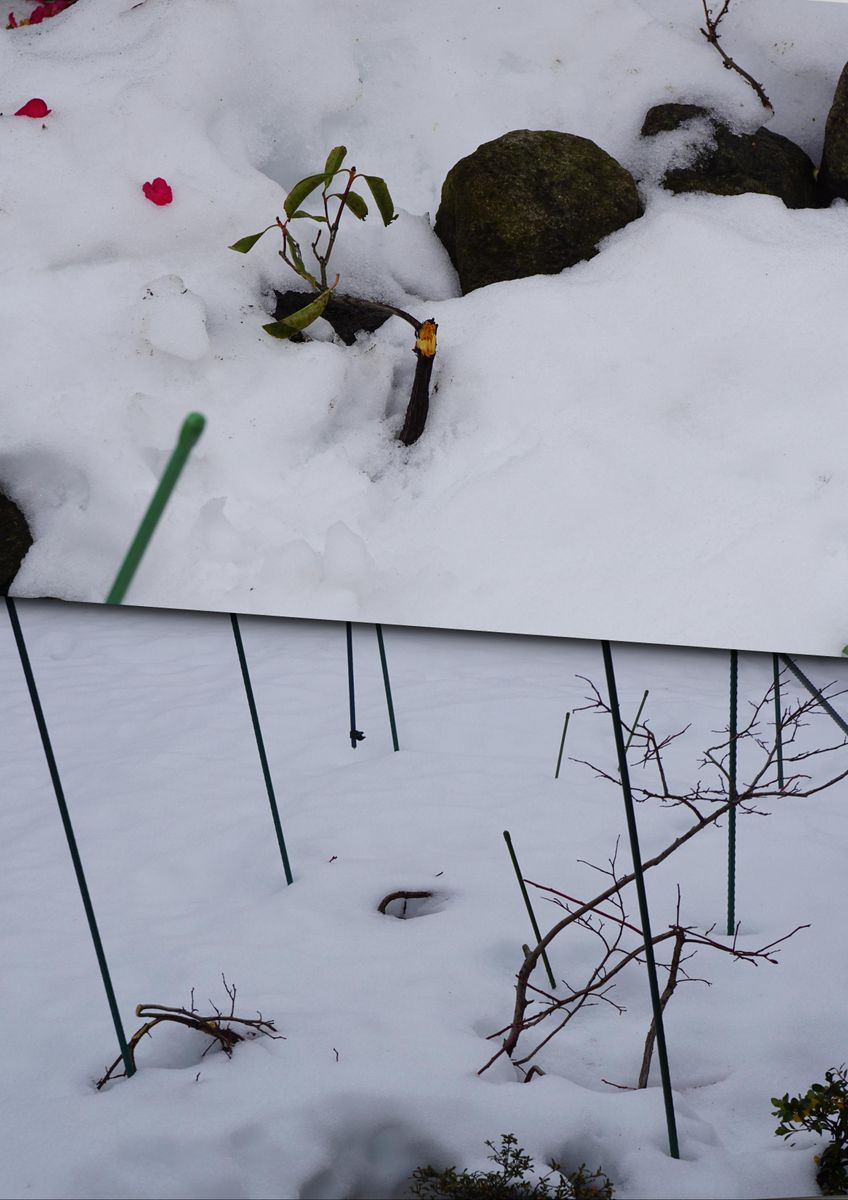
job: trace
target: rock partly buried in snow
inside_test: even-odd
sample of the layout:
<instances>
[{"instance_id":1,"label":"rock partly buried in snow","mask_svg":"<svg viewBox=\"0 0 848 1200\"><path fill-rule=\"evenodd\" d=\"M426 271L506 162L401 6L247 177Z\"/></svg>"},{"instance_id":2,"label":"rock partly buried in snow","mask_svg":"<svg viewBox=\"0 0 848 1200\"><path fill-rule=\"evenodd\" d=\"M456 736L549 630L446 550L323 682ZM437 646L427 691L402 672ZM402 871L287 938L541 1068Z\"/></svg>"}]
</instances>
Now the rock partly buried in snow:
<instances>
[{"instance_id":1,"label":"rock partly buried in snow","mask_svg":"<svg viewBox=\"0 0 848 1200\"><path fill-rule=\"evenodd\" d=\"M804 151L788 139L761 127L753 133L734 134L710 109L693 104L665 103L648 110L641 132L643 136L652 136L677 129L692 119L706 119L712 127L712 138L690 165L668 170L663 179L663 186L675 193L702 192L725 196L753 193L777 196L790 208L814 207L818 205L814 165Z\"/></svg>"},{"instance_id":2,"label":"rock partly buried in snow","mask_svg":"<svg viewBox=\"0 0 848 1200\"><path fill-rule=\"evenodd\" d=\"M16 504L0 491L0 595L6 595L33 540L26 519Z\"/></svg>"},{"instance_id":3,"label":"rock partly buried in snow","mask_svg":"<svg viewBox=\"0 0 848 1200\"><path fill-rule=\"evenodd\" d=\"M826 205L836 198L848 199L848 63L840 76L826 124L822 159L818 179L820 199Z\"/></svg>"},{"instance_id":4,"label":"rock partly buried in snow","mask_svg":"<svg viewBox=\"0 0 848 1200\"><path fill-rule=\"evenodd\" d=\"M434 228L457 270L463 294L494 282L555 273L598 254L598 242L643 214L634 179L617 161L590 140L563 132L516 130L484 144L450 169L444 183Z\"/></svg>"}]
</instances>

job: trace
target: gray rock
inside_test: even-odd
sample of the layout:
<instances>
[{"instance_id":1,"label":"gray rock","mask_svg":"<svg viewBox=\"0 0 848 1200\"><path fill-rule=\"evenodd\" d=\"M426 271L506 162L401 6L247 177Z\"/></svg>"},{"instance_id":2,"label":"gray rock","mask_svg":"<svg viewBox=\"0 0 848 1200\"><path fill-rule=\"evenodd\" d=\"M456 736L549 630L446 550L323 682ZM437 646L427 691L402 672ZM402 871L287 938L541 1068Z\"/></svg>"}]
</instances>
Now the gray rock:
<instances>
[{"instance_id":1,"label":"gray rock","mask_svg":"<svg viewBox=\"0 0 848 1200\"><path fill-rule=\"evenodd\" d=\"M457 270L463 294L493 282L555 273L598 254L598 242L643 214L634 179L617 161L590 140L563 132L516 130L483 145L452 167L444 182L434 228Z\"/></svg>"},{"instance_id":2,"label":"gray rock","mask_svg":"<svg viewBox=\"0 0 848 1200\"><path fill-rule=\"evenodd\" d=\"M823 205L828 205L836 198L848 199L848 65L846 65L840 76L826 124L822 159L818 179L820 199Z\"/></svg>"},{"instance_id":3,"label":"gray rock","mask_svg":"<svg viewBox=\"0 0 848 1200\"><path fill-rule=\"evenodd\" d=\"M676 193L700 192L721 195L756 193L777 196L790 208L817 207L819 203L813 163L802 149L790 140L763 127L750 134L734 134L711 110L697 105L670 103L656 106L647 113L641 132L643 136L651 136L678 128L686 121L696 117L708 119L712 125L713 143L702 150L690 166L667 170L662 182L664 187Z\"/></svg>"},{"instance_id":4,"label":"gray rock","mask_svg":"<svg viewBox=\"0 0 848 1200\"><path fill-rule=\"evenodd\" d=\"M6 595L33 540L27 522L20 509L7 497L0 492L0 595Z\"/></svg>"}]
</instances>

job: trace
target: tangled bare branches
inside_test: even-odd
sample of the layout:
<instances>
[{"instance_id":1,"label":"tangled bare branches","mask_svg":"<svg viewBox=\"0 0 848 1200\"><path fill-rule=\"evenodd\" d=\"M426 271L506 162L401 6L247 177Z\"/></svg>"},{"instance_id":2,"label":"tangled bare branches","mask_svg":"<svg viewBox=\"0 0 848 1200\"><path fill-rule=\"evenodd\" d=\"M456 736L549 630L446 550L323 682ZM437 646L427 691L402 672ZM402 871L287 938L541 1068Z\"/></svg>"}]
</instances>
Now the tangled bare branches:
<instances>
[{"instance_id":1,"label":"tangled bare branches","mask_svg":"<svg viewBox=\"0 0 848 1200\"><path fill-rule=\"evenodd\" d=\"M706 0L701 0L704 12L706 28L700 26L700 31L709 43L714 46L720 55L725 69L733 70L746 80L755 92L765 108L773 112L773 107L761 84L756 81L750 74L739 66L726 52L720 42L721 36L718 31L719 25L729 11L731 0L724 0L718 12L714 15Z\"/></svg>"},{"instance_id":2,"label":"tangled bare branches","mask_svg":"<svg viewBox=\"0 0 848 1200\"><path fill-rule=\"evenodd\" d=\"M584 1007L605 1002L620 1011L625 1011L610 995L618 975L633 962L641 962L646 951L645 931L628 916L624 901L625 890L635 879L635 872L619 874L616 867L617 847L606 868L588 864L608 878L609 884L590 900L582 900L553 887L525 880L566 912L533 949L528 948L516 978L514 1012L509 1024L489 1036L503 1040L499 1049L481 1069L481 1074L505 1053L520 1070ZM663 754L689 727L659 738L646 720L625 728L635 751L636 765L644 768L648 778L640 787L631 783L634 799L685 809L693 817L687 829L642 865L645 872L659 865L699 833L718 822L730 809L765 816L762 802L779 797L810 797L848 778L848 767L815 784L803 768L812 760L847 747L848 738L813 750L801 748L798 735L810 723L806 718L822 714L814 697L791 702L784 708L774 738L767 738L761 730L764 712L770 711L775 696L771 687L759 702L751 704L747 720L740 721L735 741L750 746L754 761L749 779L733 788L729 766L731 738L728 732L700 755L698 779L686 791L673 787ZM774 963L776 949L804 925L757 949L742 950L735 935L729 945L712 937L714 927L700 931L681 922L679 890L676 916L665 931L650 938L653 948L667 942L671 958L659 964L669 975L660 1003L664 1008L680 981L695 981L685 966L700 948L731 955L737 961ZM564 981L567 994L557 997L529 982L534 968L553 939L572 926L590 933L599 941L600 958L581 982ZM515 1057L521 1035L548 1022L552 1016L560 1018L529 1051ZM610 707L590 680L584 680L592 692L584 709L609 716ZM646 1086L655 1033L652 1025L645 1046L638 1086ZM607 768L584 762L597 776L620 788L620 779ZM778 781L778 740L781 746L785 776L782 789ZM840 695L831 686L822 692L828 700Z\"/></svg>"},{"instance_id":3,"label":"tangled bare branches","mask_svg":"<svg viewBox=\"0 0 848 1200\"><path fill-rule=\"evenodd\" d=\"M135 1052L142 1038L150 1035L153 1028L164 1022L173 1022L206 1034L212 1039L203 1056L216 1044L231 1058L235 1044L244 1040L261 1036L285 1040L277 1031L273 1021L264 1019L260 1011L255 1018L235 1017L236 986L230 987L222 974L223 986L230 1000L230 1011L226 1015L210 1001L211 1015L202 1016L194 1005L194 989L191 994L190 1008L177 1008L154 1004L138 1005L135 1010L138 1017L148 1018L128 1042L129 1059L135 1069ZM126 1076L126 1070L117 1070L124 1062L120 1055L96 1084L99 1091L109 1080Z\"/></svg>"}]
</instances>

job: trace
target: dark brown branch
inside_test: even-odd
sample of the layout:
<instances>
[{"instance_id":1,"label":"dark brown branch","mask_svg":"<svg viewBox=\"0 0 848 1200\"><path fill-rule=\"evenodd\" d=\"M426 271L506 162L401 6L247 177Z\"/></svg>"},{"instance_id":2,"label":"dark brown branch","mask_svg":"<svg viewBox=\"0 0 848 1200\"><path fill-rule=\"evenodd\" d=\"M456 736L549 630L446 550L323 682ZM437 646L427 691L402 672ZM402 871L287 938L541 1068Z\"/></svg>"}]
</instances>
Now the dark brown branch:
<instances>
[{"instance_id":1,"label":"dark brown branch","mask_svg":"<svg viewBox=\"0 0 848 1200\"><path fill-rule=\"evenodd\" d=\"M155 1026L165 1022L175 1023L205 1034L212 1039L204 1054L217 1043L228 1057L232 1056L234 1046L247 1038L262 1036L285 1040L277 1031L273 1021L264 1019L260 1012L256 1018L242 1018L234 1015L236 989L228 987L224 979L224 986L231 1001L230 1013L226 1016L210 1001L214 1015L202 1016L194 1007L192 991L191 1009L151 1004L140 1004L135 1009L137 1017L148 1018L129 1040L127 1046L130 1063L136 1068L135 1051L143 1038L150 1035ZM96 1085L99 1091L108 1081L127 1075L122 1054L111 1065ZM236 1024L240 1029L231 1028ZM123 1064L124 1070L118 1070Z\"/></svg>"},{"instance_id":2,"label":"dark brown branch","mask_svg":"<svg viewBox=\"0 0 848 1200\"><path fill-rule=\"evenodd\" d=\"M725 69L732 70L739 74L754 90L764 107L773 112L773 107L761 84L756 81L750 74L739 66L726 52L720 43L720 35L718 31L718 26L729 10L731 0L723 0L722 7L714 17L706 0L701 0L705 16L706 28L701 27L700 31L709 43L715 47L722 59Z\"/></svg>"}]
</instances>

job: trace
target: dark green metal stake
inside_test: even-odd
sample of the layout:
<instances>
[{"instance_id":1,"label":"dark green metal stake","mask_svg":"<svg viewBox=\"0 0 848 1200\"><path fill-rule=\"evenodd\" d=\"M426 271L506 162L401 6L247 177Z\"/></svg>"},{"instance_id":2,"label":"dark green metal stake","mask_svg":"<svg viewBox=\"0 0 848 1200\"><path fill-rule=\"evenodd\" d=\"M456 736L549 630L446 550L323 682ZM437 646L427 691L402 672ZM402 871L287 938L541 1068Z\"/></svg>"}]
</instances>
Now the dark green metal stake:
<instances>
[{"instance_id":1,"label":"dark green metal stake","mask_svg":"<svg viewBox=\"0 0 848 1200\"><path fill-rule=\"evenodd\" d=\"M382 628L378 623L375 627L376 631L388 711L392 738L393 748L395 752L399 751L399 746L394 709L386 656Z\"/></svg>"},{"instance_id":2,"label":"dark green metal stake","mask_svg":"<svg viewBox=\"0 0 848 1200\"><path fill-rule=\"evenodd\" d=\"M648 696L650 692L646 689L644 693L631 728L625 747L625 751L629 750L637 726Z\"/></svg>"},{"instance_id":3,"label":"dark green metal stake","mask_svg":"<svg viewBox=\"0 0 848 1200\"><path fill-rule=\"evenodd\" d=\"M205 419L201 414L193 413L187 416L182 426L176 446L167 464L156 490L104 603L117 605L122 602L185 464L205 425Z\"/></svg>"},{"instance_id":4,"label":"dark green metal stake","mask_svg":"<svg viewBox=\"0 0 848 1200\"><path fill-rule=\"evenodd\" d=\"M555 779L559 778L561 763L563 755L565 741L571 713L569 711L565 717L559 750L555 774Z\"/></svg>"},{"instance_id":5,"label":"dark green metal stake","mask_svg":"<svg viewBox=\"0 0 848 1200\"><path fill-rule=\"evenodd\" d=\"M563 723L563 736L559 740L559 753L557 756L557 769L554 773L554 779L559 779L559 769L563 763L563 751L565 747L565 735L569 730L569 722L571 719L571 713L566 713Z\"/></svg>"},{"instance_id":6,"label":"dark green metal stake","mask_svg":"<svg viewBox=\"0 0 848 1200\"><path fill-rule=\"evenodd\" d=\"M349 695L350 735L351 747L355 750L358 742L364 740L365 735L356 728L355 701L352 631L352 623L346 622L346 629L348 679Z\"/></svg>"},{"instance_id":7,"label":"dark green metal stake","mask_svg":"<svg viewBox=\"0 0 848 1200\"><path fill-rule=\"evenodd\" d=\"M779 658L778 654L772 654L775 719L775 738L778 779L778 785L781 792L783 791L785 782L783 754L782 729L781 679L780 675Z\"/></svg>"},{"instance_id":8,"label":"dark green metal stake","mask_svg":"<svg viewBox=\"0 0 848 1200\"><path fill-rule=\"evenodd\" d=\"M737 765L738 707L738 651L730 650L730 733L729 756L729 798L731 805L728 815L728 879L727 924L726 930L727 936L733 936L736 926L735 907L736 855L736 829Z\"/></svg>"},{"instance_id":9,"label":"dark green metal stake","mask_svg":"<svg viewBox=\"0 0 848 1200\"><path fill-rule=\"evenodd\" d=\"M261 765L287 884L291 884L293 880L272 781L246 658L237 615L231 613L231 622L256 741Z\"/></svg>"},{"instance_id":10,"label":"dark green metal stake","mask_svg":"<svg viewBox=\"0 0 848 1200\"><path fill-rule=\"evenodd\" d=\"M504 830L503 834L519 884L530 919L532 927L538 943L542 941L542 936L540 932L513 846L509 831ZM552 989L556 990L556 982L545 950L542 950L542 957Z\"/></svg>"},{"instance_id":11,"label":"dark green metal stake","mask_svg":"<svg viewBox=\"0 0 848 1200\"><path fill-rule=\"evenodd\" d=\"M782 661L792 672L810 693L846 736L848 736L848 723L844 720L823 695L800 669L794 661L787 655L780 655Z\"/></svg>"},{"instance_id":12,"label":"dark green metal stake","mask_svg":"<svg viewBox=\"0 0 848 1200\"><path fill-rule=\"evenodd\" d=\"M645 939L645 955L656 1036L656 1044L661 1076L671 1158L680 1158L662 1012L650 926L649 912L631 788L611 651L609 642L601 642L623 795L642 927Z\"/></svg>"},{"instance_id":13,"label":"dark green metal stake","mask_svg":"<svg viewBox=\"0 0 848 1200\"><path fill-rule=\"evenodd\" d=\"M13 599L7 596L6 604L43 748L60 813L103 983L127 1077L131 1077L136 1070L129 1053L113 987L67 805L23 635Z\"/></svg>"}]
</instances>

